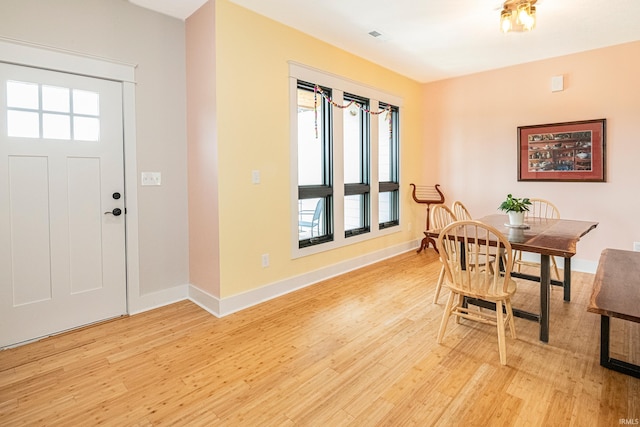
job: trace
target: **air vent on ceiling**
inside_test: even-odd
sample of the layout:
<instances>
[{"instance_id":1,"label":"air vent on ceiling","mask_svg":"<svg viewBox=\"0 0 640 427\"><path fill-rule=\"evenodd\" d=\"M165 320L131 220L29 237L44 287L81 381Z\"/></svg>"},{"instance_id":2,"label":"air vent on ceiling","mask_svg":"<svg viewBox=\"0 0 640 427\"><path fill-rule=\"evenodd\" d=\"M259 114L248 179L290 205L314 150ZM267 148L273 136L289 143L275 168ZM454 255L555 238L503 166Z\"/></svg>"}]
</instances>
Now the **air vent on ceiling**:
<instances>
[{"instance_id":1,"label":"air vent on ceiling","mask_svg":"<svg viewBox=\"0 0 640 427\"><path fill-rule=\"evenodd\" d=\"M371 31L367 34L371 35L371 36L376 38L382 35L382 34L375 30Z\"/></svg>"}]
</instances>

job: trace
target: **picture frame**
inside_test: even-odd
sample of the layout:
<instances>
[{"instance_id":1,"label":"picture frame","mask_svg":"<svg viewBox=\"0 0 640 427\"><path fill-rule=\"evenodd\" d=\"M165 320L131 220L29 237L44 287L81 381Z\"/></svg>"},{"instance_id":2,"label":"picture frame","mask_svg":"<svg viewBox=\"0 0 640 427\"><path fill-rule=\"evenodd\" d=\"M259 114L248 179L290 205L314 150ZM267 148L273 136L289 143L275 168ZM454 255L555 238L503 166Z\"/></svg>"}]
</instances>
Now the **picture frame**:
<instances>
[{"instance_id":1,"label":"picture frame","mask_svg":"<svg viewBox=\"0 0 640 427\"><path fill-rule=\"evenodd\" d=\"M606 119L596 119L570 122L524 126L518 127L518 181L553 181L576 182L606 182Z\"/></svg>"}]
</instances>

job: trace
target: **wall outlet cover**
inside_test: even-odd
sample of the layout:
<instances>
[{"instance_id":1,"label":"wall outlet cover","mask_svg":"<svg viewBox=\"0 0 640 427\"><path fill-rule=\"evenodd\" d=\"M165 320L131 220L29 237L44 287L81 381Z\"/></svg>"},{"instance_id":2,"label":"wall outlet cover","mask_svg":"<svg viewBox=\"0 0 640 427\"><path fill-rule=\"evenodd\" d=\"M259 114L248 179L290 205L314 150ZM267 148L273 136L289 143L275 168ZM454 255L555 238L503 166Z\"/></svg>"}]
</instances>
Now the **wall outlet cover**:
<instances>
[{"instance_id":1,"label":"wall outlet cover","mask_svg":"<svg viewBox=\"0 0 640 427\"><path fill-rule=\"evenodd\" d=\"M160 186L161 184L161 173L159 172L142 172L141 175L141 185L144 186Z\"/></svg>"}]
</instances>

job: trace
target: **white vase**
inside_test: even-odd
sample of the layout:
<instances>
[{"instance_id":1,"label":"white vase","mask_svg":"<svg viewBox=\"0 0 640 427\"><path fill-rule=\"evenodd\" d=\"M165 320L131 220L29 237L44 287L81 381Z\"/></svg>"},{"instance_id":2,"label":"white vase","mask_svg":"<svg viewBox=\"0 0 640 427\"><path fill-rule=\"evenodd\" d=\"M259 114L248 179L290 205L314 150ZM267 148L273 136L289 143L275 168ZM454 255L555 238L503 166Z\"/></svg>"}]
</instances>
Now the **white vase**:
<instances>
[{"instance_id":1,"label":"white vase","mask_svg":"<svg viewBox=\"0 0 640 427\"><path fill-rule=\"evenodd\" d=\"M513 226L522 226L524 223L524 218L525 212L520 212L510 211L508 212L509 220L509 224Z\"/></svg>"}]
</instances>

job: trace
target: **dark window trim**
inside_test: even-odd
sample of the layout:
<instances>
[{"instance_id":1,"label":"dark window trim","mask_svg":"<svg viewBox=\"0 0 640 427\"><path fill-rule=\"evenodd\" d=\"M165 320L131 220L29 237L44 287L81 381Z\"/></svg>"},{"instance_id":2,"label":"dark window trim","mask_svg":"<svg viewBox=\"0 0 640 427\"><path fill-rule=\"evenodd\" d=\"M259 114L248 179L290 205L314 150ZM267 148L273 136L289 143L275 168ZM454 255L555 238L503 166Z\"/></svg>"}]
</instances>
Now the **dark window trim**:
<instances>
[{"instance_id":1,"label":"dark window trim","mask_svg":"<svg viewBox=\"0 0 640 427\"><path fill-rule=\"evenodd\" d=\"M370 185L368 184L345 184L345 196L357 195L362 194L368 194L370 191Z\"/></svg>"},{"instance_id":2,"label":"dark window trim","mask_svg":"<svg viewBox=\"0 0 640 427\"><path fill-rule=\"evenodd\" d=\"M361 157L360 162L361 175L360 176L360 183L344 183L344 193L345 197L349 196L362 195L360 210L362 226L354 229L345 230L345 237L350 237L370 232L371 215L370 174L371 166L370 115L361 113L359 125L360 131L360 141L359 139ZM344 102L355 101L365 108L370 108L370 99L349 93L343 92L343 98Z\"/></svg>"},{"instance_id":3,"label":"dark window trim","mask_svg":"<svg viewBox=\"0 0 640 427\"><path fill-rule=\"evenodd\" d=\"M384 222L378 224L379 229L384 229L399 225L399 207L400 203L399 184L399 170L400 166L399 161L399 141L399 107L390 104L379 102L379 109L391 108L391 117L393 133L391 136L393 141L390 145L390 164L393 165L390 174L391 181L379 182L379 193L392 193L393 202L391 215L394 219Z\"/></svg>"},{"instance_id":4,"label":"dark window trim","mask_svg":"<svg viewBox=\"0 0 640 427\"><path fill-rule=\"evenodd\" d=\"M379 185L379 193L388 192L399 190L399 183L395 182L380 182Z\"/></svg>"},{"instance_id":5,"label":"dark window trim","mask_svg":"<svg viewBox=\"0 0 640 427\"><path fill-rule=\"evenodd\" d=\"M298 199L302 199L325 198L333 195L333 188L329 186L298 186Z\"/></svg>"}]
</instances>

